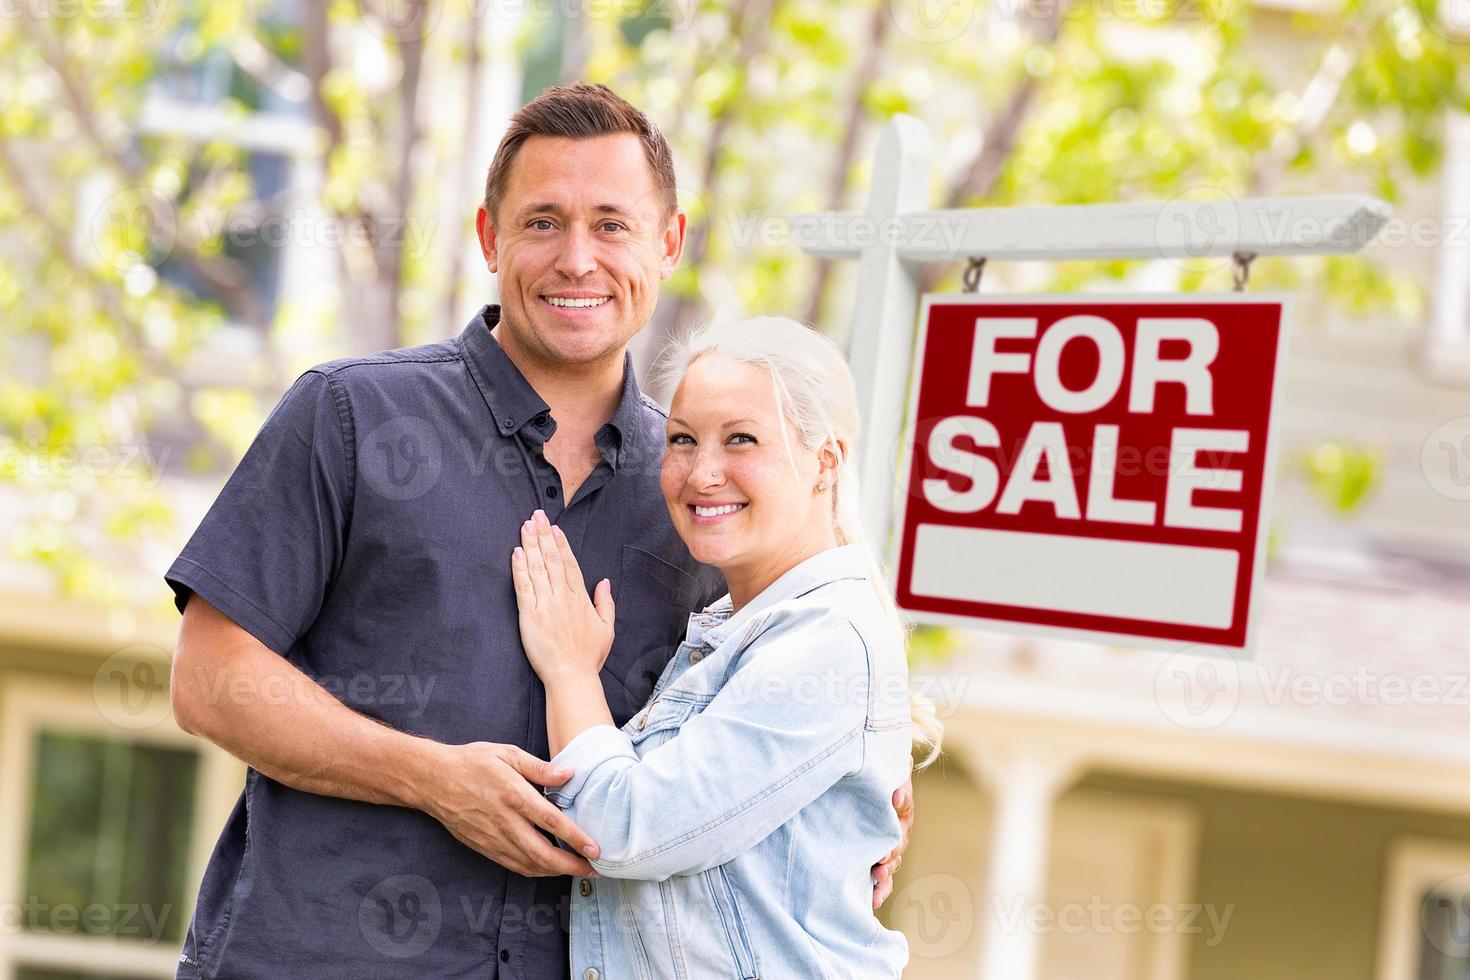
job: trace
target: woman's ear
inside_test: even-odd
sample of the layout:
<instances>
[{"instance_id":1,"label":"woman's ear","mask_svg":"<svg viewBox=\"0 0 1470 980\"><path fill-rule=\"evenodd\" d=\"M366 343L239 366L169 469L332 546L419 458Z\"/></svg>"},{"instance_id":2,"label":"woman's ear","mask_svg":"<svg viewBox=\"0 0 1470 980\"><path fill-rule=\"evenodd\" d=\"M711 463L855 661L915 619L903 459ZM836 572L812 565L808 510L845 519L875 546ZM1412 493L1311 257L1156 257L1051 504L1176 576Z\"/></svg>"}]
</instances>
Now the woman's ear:
<instances>
[{"instance_id":1,"label":"woman's ear","mask_svg":"<svg viewBox=\"0 0 1470 980\"><path fill-rule=\"evenodd\" d=\"M835 437L829 437L819 450L818 459L819 465L818 484L824 484L823 489L834 485L838 470L847 457L845 442Z\"/></svg>"}]
</instances>

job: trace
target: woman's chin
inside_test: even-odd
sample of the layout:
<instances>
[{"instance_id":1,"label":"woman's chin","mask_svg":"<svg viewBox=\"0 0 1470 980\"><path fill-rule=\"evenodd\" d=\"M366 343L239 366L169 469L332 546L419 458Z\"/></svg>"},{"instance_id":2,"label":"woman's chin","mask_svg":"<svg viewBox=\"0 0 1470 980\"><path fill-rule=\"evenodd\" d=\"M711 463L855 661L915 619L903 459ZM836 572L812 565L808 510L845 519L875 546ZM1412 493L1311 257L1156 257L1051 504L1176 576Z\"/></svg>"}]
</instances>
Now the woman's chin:
<instances>
[{"instance_id":1,"label":"woman's chin","mask_svg":"<svg viewBox=\"0 0 1470 980\"><path fill-rule=\"evenodd\" d=\"M710 566L719 567L729 563L738 551L733 542L718 539L714 536L701 534L699 529L694 529L690 536L684 539L691 556L699 563Z\"/></svg>"}]
</instances>

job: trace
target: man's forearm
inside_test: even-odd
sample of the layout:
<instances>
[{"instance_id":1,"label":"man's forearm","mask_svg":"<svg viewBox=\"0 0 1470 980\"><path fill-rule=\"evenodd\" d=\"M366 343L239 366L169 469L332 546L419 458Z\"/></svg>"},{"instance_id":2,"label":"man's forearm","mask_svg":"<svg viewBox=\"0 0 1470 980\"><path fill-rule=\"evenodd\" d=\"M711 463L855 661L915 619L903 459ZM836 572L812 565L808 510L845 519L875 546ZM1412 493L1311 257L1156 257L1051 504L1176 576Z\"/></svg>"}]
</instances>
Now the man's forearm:
<instances>
[{"instance_id":1,"label":"man's forearm","mask_svg":"<svg viewBox=\"0 0 1470 980\"><path fill-rule=\"evenodd\" d=\"M347 707L287 660L246 637L229 633L210 620L221 615L209 608L196 617L192 600L181 633L171 681L176 717L182 727L213 742L267 776L299 790L369 802L422 808L439 743L396 731Z\"/></svg>"}]
</instances>

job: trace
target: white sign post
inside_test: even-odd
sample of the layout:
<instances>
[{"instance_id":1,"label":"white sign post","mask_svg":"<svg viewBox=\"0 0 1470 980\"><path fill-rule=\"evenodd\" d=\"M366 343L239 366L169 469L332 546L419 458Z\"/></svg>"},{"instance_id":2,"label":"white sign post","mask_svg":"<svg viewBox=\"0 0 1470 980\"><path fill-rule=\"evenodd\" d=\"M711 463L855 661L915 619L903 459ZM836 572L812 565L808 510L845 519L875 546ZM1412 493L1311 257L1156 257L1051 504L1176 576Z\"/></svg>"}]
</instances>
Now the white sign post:
<instances>
[{"instance_id":1,"label":"white sign post","mask_svg":"<svg viewBox=\"0 0 1470 980\"><path fill-rule=\"evenodd\" d=\"M1133 259L1235 257L1239 287L1250 259L1258 255L1346 254L1362 249L1390 217L1389 205L1369 196L1349 195L934 211L926 210L931 173L930 139L922 122L900 115L889 124L877 147L868 207L864 212L798 215L792 219L792 232L805 251L827 258L860 260L850 360L864 404L865 451L860 461L866 530L896 570L895 517L900 455L906 446L905 417L913 368L922 264L972 259L999 260ZM1017 834L1013 821L996 820L991 840L989 881L974 905L982 923L981 980L1034 980L1039 962L1039 935L1019 921L1007 921L1006 912L1022 915L1044 901L1048 817L1054 791L1039 792L1024 812L1032 832Z\"/></svg>"}]
</instances>

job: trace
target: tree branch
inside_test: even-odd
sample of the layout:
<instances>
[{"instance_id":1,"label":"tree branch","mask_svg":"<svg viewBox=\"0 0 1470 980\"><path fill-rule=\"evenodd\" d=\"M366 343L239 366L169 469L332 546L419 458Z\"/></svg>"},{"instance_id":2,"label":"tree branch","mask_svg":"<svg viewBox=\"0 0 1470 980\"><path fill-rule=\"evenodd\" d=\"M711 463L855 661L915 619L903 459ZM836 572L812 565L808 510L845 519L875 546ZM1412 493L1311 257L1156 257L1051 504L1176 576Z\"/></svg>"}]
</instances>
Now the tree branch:
<instances>
[{"instance_id":1,"label":"tree branch","mask_svg":"<svg viewBox=\"0 0 1470 980\"><path fill-rule=\"evenodd\" d=\"M83 132L104 163L129 187L142 188L146 182L137 165L113 144L102 131L98 117L80 85L63 51L57 50L41 32L28 11L20 20L41 57L60 81L67 104ZM173 256L212 287L226 306L234 315L265 332L270 326L264 312L246 284L247 278L239 262L224 256L203 257L189 246L186 239L176 234Z\"/></svg>"},{"instance_id":2,"label":"tree branch","mask_svg":"<svg viewBox=\"0 0 1470 980\"><path fill-rule=\"evenodd\" d=\"M881 0L872 7L867 34L868 42L857 70L854 75L844 123L842 140L835 156L828 183L827 210L836 211L842 207L865 113L864 100L878 73L892 13L887 2ZM819 257L814 263L813 278L805 318L808 323L818 326L823 314L833 260Z\"/></svg>"},{"instance_id":3,"label":"tree branch","mask_svg":"<svg viewBox=\"0 0 1470 980\"><path fill-rule=\"evenodd\" d=\"M989 195L1002 172L1021 130L1035 103L1042 84L1032 75L1026 72L1015 83L985 132L982 144L967 166L961 179L954 184L944 199L943 209L954 209ZM1033 5L1028 5L1026 16L1036 25L1033 34L1038 48L1052 48L1057 43L1067 8L1065 0L1046 4L1045 16L1039 14ZM922 291L929 291L944 273L943 267L931 265L924 268L920 276Z\"/></svg>"}]
</instances>

